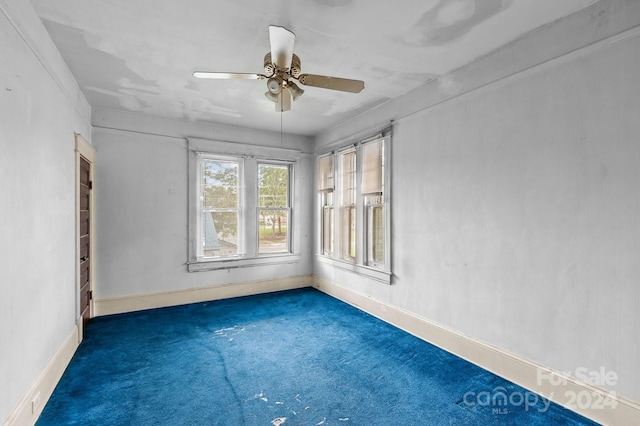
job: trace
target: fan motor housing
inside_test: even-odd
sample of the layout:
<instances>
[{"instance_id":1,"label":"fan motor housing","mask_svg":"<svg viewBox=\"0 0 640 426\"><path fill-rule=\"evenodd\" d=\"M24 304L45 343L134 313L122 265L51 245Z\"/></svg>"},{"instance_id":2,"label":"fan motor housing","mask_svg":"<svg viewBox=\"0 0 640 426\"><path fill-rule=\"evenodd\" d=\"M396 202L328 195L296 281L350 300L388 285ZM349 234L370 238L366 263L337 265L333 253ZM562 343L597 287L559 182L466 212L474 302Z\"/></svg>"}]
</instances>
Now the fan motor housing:
<instances>
[{"instance_id":1,"label":"fan motor housing","mask_svg":"<svg viewBox=\"0 0 640 426\"><path fill-rule=\"evenodd\" d=\"M272 61L270 51L264 56L264 69L267 76L271 76L275 73L277 69L275 65ZM301 62L299 57L295 54L292 55L291 67L289 71L290 75L297 78L301 71Z\"/></svg>"}]
</instances>

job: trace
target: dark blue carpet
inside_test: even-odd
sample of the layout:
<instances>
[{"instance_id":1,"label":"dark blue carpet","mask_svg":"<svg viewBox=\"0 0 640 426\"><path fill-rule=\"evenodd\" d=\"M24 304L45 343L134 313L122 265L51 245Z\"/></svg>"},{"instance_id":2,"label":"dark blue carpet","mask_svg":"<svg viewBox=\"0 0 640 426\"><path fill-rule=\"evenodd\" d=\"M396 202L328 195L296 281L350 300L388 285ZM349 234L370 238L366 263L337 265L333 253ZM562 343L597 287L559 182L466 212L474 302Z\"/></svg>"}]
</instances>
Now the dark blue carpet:
<instances>
[{"instance_id":1,"label":"dark blue carpet","mask_svg":"<svg viewBox=\"0 0 640 426\"><path fill-rule=\"evenodd\" d=\"M484 370L316 290L305 289L96 318L87 328L87 334L40 417L38 425L339 425L550 425L590 425L594 423L537 396Z\"/></svg>"}]
</instances>

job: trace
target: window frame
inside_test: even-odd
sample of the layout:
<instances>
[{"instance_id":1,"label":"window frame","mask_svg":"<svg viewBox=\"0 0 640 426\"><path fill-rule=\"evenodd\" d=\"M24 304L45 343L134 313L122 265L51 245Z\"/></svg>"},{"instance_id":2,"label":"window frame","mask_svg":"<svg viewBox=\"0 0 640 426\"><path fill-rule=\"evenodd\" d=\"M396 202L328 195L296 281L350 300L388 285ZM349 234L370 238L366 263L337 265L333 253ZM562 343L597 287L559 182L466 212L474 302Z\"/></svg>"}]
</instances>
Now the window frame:
<instances>
[{"instance_id":1,"label":"window frame","mask_svg":"<svg viewBox=\"0 0 640 426\"><path fill-rule=\"evenodd\" d=\"M357 259L360 252L358 241L358 234L361 228L358 219L359 183L358 151L356 146L350 146L340 150L337 154L339 172L337 176L339 191L338 209L339 213L339 226L338 238L333 241L338 241L339 255L342 260L352 263L357 263ZM352 164L353 169L345 172L345 165L347 161ZM347 172L349 175L349 179L344 179ZM352 228L349 232L347 227Z\"/></svg>"},{"instance_id":2,"label":"window frame","mask_svg":"<svg viewBox=\"0 0 640 426\"><path fill-rule=\"evenodd\" d=\"M388 156L387 146L390 138L381 136L372 140L368 140L361 143L362 149L362 173L360 183L361 196L363 204L363 232L364 244L363 242L364 256L363 263L368 266L383 270L388 270L386 265L390 260L390 221L388 224L386 217L390 211L388 207L390 196L389 192L390 186L387 178ZM374 209L382 207L383 223L383 261L381 262L372 257L371 253L374 249L374 236L369 232L373 230L373 219ZM366 155L367 149L375 144L380 144L383 146L378 151L379 159L373 174L380 183L373 188L369 188L372 182L369 180L370 176L365 176L368 167Z\"/></svg>"},{"instance_id":3,"label":"window frame","mask_svg":"<svg viewBox=\"0 0 640 426\"><path fill-rule=\"evenodd\" d=\"M333 198L333 219L334 227L332 236L334 243L333 253L328 253L323 246L325 239L324 215L326 193L317 188L318 196L317 200L318 230L317 259L321 262L362 275L390 285L392 277L391 216L391 133L389 129L373 137L365 139L356 143L345 144L334 150L317 155L316 159L329 155L334 156L334 177L335 192ZM340 154L355 150L356 160L356 257L352 260L342 258L343 244L342 215L343 203L341 190L343 184L342 179ZM379 196L379 203L372 204L367 202L368 198L373 198L371 194L361 194L363 183L362 179L365 144L381 140L383 144L382 149L383 158L381 163L382 173L382 192ZM368 217L369 209L374 206L382 207L384 232L384 262L377 262L369 259L371 242L367 231L370 226Z\"/></svg>"},{"instance_id":4,"label":"window frame","mask_svg":"<svg viewBox=\"0 0 640 426\"><path fill-rule=\"evenodd\" d=\"M334 228L335 230L334 196L334 192L326 192L321 193L321 198L320 202L321 206L321 212L320 216L321 226L321 247L320 251L322 255L333 256L335 252L335 235Z\"/></svg>"},{"instance_id":5,"label":"window frame","mask_svg":"<svg viewBox=\"0 0 640 426\"><path fill-rule=\"evenodd\" d=\"M204 255L202 245L197 243L196 251L196 257L201 261L230 259L242 257L246 250L244 242L245 221L244 208L244 157L223 156L207 153L197 153L198 158L197 169L197 174L199 177L196 183L196 189L199 199L197 206L197 214L200 219L206 209L203 205L203 163L208 160L231 163L237 164L237 205L235 209L237 218L237 253L233 255L223 256L208 256ZM197 231L200 241L204 240L204 233L202 221L198 220ZM220 211L234 209L212 208Z\"/></svg>"},{"instance_id":6,"label":"window frame","mask_svg":"<svg viewBox=\"0 0 640 426\"><path fill-rule=\"evenodd\" d=\"M386 221L384 217L386 214L384 199L380 202L369 202L366 200L372 196L365 196L364 209L364 216L365 238L366 242L364 246L365 252L365 265L380 269L385 269L385 265L388 261L386 227ZM383 222L383 260L381 261L377 260L375 256L376 249L375 246L375 236L370 233L369 231L373 230L373 223L375 220L374 216L375 214L374 209L382 208ZM384 198L382 196L375 198Z\"/></svg>"},{"instance_id":7,"label":"window frame","mask_svg":"<svg viewBox=\"0 0 640 426\"><path fill-rule=\"evenodd\" d=\"M259 159L256 162L256 194L257 198L256 203L256 227L257 231L256 244L256 255L261 257L268 256L274 256L292 253L292 240L293 228L288 228L292 226L293 216L292 204L293 196L293 185L294 169L292 161L277 160ZM260 253L260 246L259 225L260 217L260 211L264 210L281 211L286 212L287 222L286 250L272 253ZM287 180L286 203L286 207L270 207L262 206L259 198L260 194L259 183L259 170L261 165L283 166L287 168Z\"/></svg>"},{"instance_id":8,"label":"window frame","mask_svg":"<svg viewBox=\"0 0 640 426\"><path fill-rule=\"evenodd\" d=\"M317 157L316 167L317 185L317 190L319 194L320 215L319 219L320 227L320 235L319 239L320 245L320 254L332 257L335 252L334 227L335 229L335 204L334 200L336 196L335 189L336 163L334 153L328 153Z\"/></svg>"},{"instance_id":9,"label":"window frame","mask_svg":"<svg viewBox=\"0 0 640 426\"><path fill-rule=\"evenodd\" d=\"M304 155L300 150L234 143L194 138L187 138L188 169L188 233L189 237L186 263L188 272L196 272L244 267L298 263L302 257L298 235L301 231L300 223L295 211L301 208L300 202L293 197L297 186L303 184L296 179L296 168ZM239 178L241 183L240 203L242 207L242 220L243 224L242 237L243 252L237 255L226 257L200 257L199 246L202 236L200 198L202 171L199 162L202 157L207 158L241 159L243 163L242 174ZM288 198L290 211L289 215L288 252L258 254L258 165L263 163L276 164L287 164L289 168L289 191Z\"/></svg>"}]
</instances>

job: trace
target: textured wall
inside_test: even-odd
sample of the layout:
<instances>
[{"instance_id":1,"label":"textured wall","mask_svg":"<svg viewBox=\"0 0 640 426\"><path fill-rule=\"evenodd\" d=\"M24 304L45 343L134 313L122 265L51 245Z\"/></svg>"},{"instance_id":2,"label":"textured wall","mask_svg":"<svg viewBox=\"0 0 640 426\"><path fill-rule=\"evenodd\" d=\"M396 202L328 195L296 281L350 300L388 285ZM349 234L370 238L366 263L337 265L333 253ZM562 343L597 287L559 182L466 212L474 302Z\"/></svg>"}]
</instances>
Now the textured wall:
<instances>
[{"instance_id":1,"label":"textured wall","mask_svg":"<svg viewBox=\"0 0 640 426\"><path fill-rule=\"evenodd\" d=\"M637 280L640 275L640 199L636 196L640 183L640 147L638 143L640 104L640 37L636 29L584 50L563 56L557 53L572 51L580 37L587 44L599 35L612 35L640 22L640 9L631 2L606 2L555 24L429 86L401 98L317 139L318 151L324 145L385 120L396 119L393 140L393 227L392 234L394 285L384 286L316 262L316 274L335 282L541 364L573 374L581 367L596 371L603 367L618 374L617 393L638 401L640 376L636 355L640 350L635 327L640 318L634 302L640 298ZM560 58L531 69L544 59L544 47ZM555 45L530 42L555 37ZM502 79L512 73L515 62L525 71ZM537 60L526 65L526 55Z\"/></svg>"},{"instance_id":2,"label":"textured wall","mask_svg":"<svg viewBox=\"0 0 640 426\"><path fill-rule=\"evenodd\" d=\"M295 170L298 209L294 213L299 220L298 241L302 256L301 262L293 264L263 266L193 273L187 273L188 221L188 161L186 136L275 147L281 147L280 134L225 126L215 126L182 121L147 117L143 119L140 115L97 110L92 120L100 127L94 130L93 142L97 149L98 163L96 170L97 240L96 295L98 299L165 291L182 290L224 284L307 275L312 273L312 207L313 156L303 154ZM309 152L311 145L308 138L287 135L282 142L283 146Z\"/></svg>"},{"instance_id":3,"label":"textured wall","mask_svg":"<svg viewBox=\"0 0 640 426\"><path fill-rule=\"evenodd\" d=\"M75 172L74 131L90 139L89 107L41 24L28 3L3 0L0 4L0 83L0 260L0 420L5 420L57 350L74 328L77 315L75 217Z\"/></svg>"}]
</instances>

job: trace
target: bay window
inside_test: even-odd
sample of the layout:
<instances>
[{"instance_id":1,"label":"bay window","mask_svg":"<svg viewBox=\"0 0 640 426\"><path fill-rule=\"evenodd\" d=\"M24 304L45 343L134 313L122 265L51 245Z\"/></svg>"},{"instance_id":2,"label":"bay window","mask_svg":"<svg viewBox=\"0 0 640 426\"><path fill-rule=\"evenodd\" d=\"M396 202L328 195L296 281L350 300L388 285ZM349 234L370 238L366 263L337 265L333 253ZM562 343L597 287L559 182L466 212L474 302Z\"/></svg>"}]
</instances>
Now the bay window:
<instances>
[{"instance_id":1,"label":"bay window","mask_svg":"<svg viewBox=\"0 0 640 426\"><path fill-rule=\"evenodd\" d=\"M317 173L319 210L319 259L346 269L371 276L381 281L390 282L391 269L390 260L390 172L389 167L390 137L387 133L322 155L317 158Z\"/></svg>"}]
</instances>

